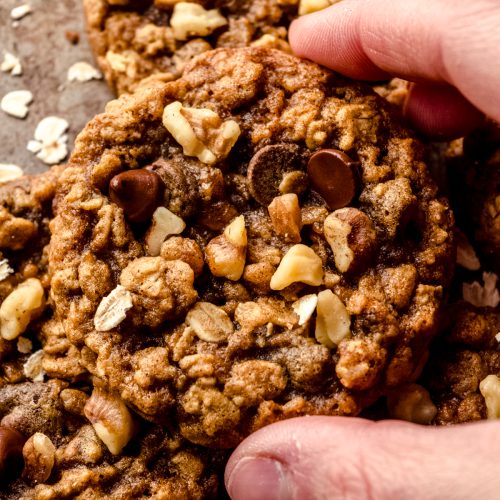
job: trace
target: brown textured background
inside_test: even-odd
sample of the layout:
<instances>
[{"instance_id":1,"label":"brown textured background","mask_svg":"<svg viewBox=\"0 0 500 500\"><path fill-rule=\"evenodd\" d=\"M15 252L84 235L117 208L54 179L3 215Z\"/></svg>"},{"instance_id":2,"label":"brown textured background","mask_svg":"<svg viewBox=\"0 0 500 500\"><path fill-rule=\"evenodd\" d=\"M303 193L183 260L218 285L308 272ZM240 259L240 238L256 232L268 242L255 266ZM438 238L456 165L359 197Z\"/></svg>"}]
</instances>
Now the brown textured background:
<instances>
[{"instance_id":1,"label":"brown textured background","mask_svg":"<svg viewBox=\"0 0 500 500\"><path fill-rule=\"evenodd\" d=\"M0 110L0 163L13 163L23 168L26 173L42 172L49 168L33 154L26 150L26 144L34 135L34 131L39 121L46 116L55 115L67 120L70 126L68 143L70 151L75 137L89 119L104 109L104 104L113 97L104 82L93 80L85 83L67 81L67 69L76 62L85 61L96 66L87 42L81 4L81 0L0 0L0 61L3 60L4 51L8 51L20 58L23 68L23 75L15 77L7 73L0 72L0 100L7 92L24 89L30 90L34 97L28 116L23 120L9 116ZM18 21L19 25L15 28L9 14L12 8L29 2L33 12ZM66 30L80 33L80 42L73 46L65 37Z\"/></svg>"}]
</instances>

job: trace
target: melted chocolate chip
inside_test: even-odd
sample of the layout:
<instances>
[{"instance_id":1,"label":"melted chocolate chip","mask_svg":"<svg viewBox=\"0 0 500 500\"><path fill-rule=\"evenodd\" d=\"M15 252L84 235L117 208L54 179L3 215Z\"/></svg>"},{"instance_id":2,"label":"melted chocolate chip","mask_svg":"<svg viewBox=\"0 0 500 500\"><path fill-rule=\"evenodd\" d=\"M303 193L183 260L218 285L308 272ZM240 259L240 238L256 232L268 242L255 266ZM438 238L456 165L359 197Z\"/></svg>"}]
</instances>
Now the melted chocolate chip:
<instances>
[{"instance_id":1,"label":"melted chocolate chip","mask_svg":"<svg viewBox=\"0 0 500 500\"><path fill-rule=\"evenodd\" d=\"M165 186L159 175L149 170L143 169L138 170L128 170L117 175L111 179L109 187L109 194L112 201L122 208L126 216L129 221L135 223L147 221L152 215L156 208L161 204L165 190Z\"/></svg>"},{"instance_id":2,"label":"melted chocolate chip","mask_svg":"<svg viewBox=\"0 0 500 500\"><path fill-rule=\"evenodd\" d=\"M323 197L329 208L333 210L345 207L351 203L357 191L357 164L342 151L333 149L324 149L313 154L309 160L307 170L312 187Z\"/></svg>"},{"instance_id":3,"label":"melted chocolate chip","mask_svg":"<svg viewBox=\"0 0 500 500\"><path fill-rule=\"evenodd\" d=\"M26 440L24 436L15 429L4 426L0 426L0 485L4 485L14 480L19 477L22 471L24 462L22 452L24 444Z\"/></svg>"},{"instance_id":4,"label":"melted chocolate chip","mask_svg":"<svg viewBox=\"0 0 500 500\"><path fill-rule=\"evenodd\" d=\"M275 197L281 194L279 188L285 175L290 172L303 170L304 156L300 147L294 144L279 144L266 146L259 150L251 159L247 170L248 187L251 195L258 203L266 207L272 202Z\"/></svg>"}]
</instances>

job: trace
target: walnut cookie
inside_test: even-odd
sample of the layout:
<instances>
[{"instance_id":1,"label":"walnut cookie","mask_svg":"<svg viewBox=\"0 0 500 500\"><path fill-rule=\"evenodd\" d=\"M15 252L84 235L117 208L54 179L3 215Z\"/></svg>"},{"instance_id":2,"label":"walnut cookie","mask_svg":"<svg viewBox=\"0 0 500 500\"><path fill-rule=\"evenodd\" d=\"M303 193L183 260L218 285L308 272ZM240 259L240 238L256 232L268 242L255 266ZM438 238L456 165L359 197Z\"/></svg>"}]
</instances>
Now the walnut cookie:
<instances>
[{"instance_id":1,"label":"walnut cookie","mask_svg":"<svg viewBox=\"0 0 500 500\"><path fill-rule=\"evenodd\" d=\"M146 82L171 80L180 76L186 63L193 57L203 52L220 47L233 48L254 45L290 50L286 40L289 23L297 16L325 8L340 0L254 0L246 1L224 0L200 0L185 2L174 0L83 0L90 43L97 60L109 84L118 94L133 91L144 78Z\"/></svg>"},{"instance_id":2,"label":"walnut cookie","mask_svg":"<svg viewBox=\"0 0 500 500\"><path fill-rule=\"evenodd\" d=\"M214 447L232 447L251 431L276 420L306 414L354 415L391 387L416 377L438 324L439 311L453 264L452 215L445 200L440 199L421 159L421 145L393 119L388 104L365 87L275 49L221 49L200 55L188 66L182 78L161 87L147 88L109 103L105 113L94 118L79 136L69 166L60 177L56 218L51 222L50 266L55 319L78 352L79 364L144 418L160 424L178 420L182 435L194 443Z\"/></svg>"},{"instance_id":3,"label":"walnut cookie","mask_svg":"<svg viewBox=\"0 0 500 500\"><path fill-rule=\"evenodd\" d=\"M104 498L119 499L146 496L157 499L196 499L217 498L218 480L215 471L222 469L223 455L193 445L181 438L175 430L137 422L120 400L97 388L74 387L63 381L53 379L46 382L23 382L0 387L0 485L3 499L52 500L63 498ZM126 440L128 445L124 450L120 449Z\"/></svg>"}]
</instances>

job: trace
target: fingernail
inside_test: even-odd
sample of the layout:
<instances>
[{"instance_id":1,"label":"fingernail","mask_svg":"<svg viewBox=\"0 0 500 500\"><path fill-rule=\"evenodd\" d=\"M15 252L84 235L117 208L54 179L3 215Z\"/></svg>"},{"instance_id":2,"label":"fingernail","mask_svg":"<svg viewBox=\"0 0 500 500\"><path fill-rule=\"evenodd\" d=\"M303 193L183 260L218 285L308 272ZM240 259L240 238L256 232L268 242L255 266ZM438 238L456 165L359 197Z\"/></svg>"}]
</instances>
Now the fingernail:
<instances>
[{"instance_id":1,"label":"fingernail","mask_svg":"<svg viewBox=\"0 0 500 500\"><path fill-rule=\"evenodd\" d=\"M274 460L266 458L242 458L233 469L227 481L227 486L228 492L232 500L279 500L290 499L285 471L282 464Z\"/></svg>"}]
</instances>

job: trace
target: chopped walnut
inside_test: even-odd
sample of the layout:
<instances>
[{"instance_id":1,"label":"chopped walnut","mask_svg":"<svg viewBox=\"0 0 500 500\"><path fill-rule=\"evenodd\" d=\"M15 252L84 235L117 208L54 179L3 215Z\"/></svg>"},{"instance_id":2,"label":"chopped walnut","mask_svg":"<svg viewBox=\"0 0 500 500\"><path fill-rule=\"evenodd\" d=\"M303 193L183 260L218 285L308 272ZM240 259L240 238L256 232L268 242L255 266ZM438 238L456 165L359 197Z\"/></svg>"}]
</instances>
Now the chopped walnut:
<instances>
[{"instance_id":1,"label":"chopped walnut","mask_svg":"<svg viewBox=\"0 0 500 500\"><path fill-rule=\"evenodd\" d=\"M337 346L343 340L351 336L350 327L350 316L345 306L337 295L330 290L323 290L318 294L317 301L317 312L315 336L319 342L329 348Z\"/></svg>"},{"instance_id":2,"label":"chopped walnut","mask_svg":"<svg viewBox=\"0 0 500 500\"><path fill-rule=\"evenodd\" d=\"M0 331L1 335L4 339L11 340L16 338L25 331L30 321L38 315L42 311L45 304L45 299L43 286L39 280L35 278L30 278L19 285L5 298L0 307Z\"/></svg>"},{"instance_id":3,"label":"chopped walnut","mask_svg":"<svg viewBox=\"0 0 500 500\"><path fill-rule=\"evenodd\" d=\"M170 24L173 30L174 37L179 40L185 40L189 37L199 36L203 37L210 34L219 27L227 25L227 21L220 13L218 9L207 10L201 5L189 2L179 2L175 4L172 15L170 20Z\"/></svg>"},{"instance_id":4,"label":"chopped walnut","mask_svg":"<svg viewBox=\"0 0 500 500\"><path fill-rule=\"evenodd\" d=\"M245 226L245 220L243 214L233 220L226 228L223 234L211 240L205 249L206 260L212 274L219 277L225 277L233 281L239 280L243 273L246 261L247 239L247 232Z\"/></svg>"},{"instance_id":5,"label":"chopped walnut","mask_svg":"<svg viewBox=\"0 0 500 500\"><path fill-rule=\"evenodd\" d=\"M94 388L91 396L87 402L84 409L85 415L92 424L96 433L113 455L118 455L131 438L134 430L134 423L131 414L121 399L113 394L107 393L100 389Z\"/></svg>"},{"instance_id":6,"label":"chopped walnut","mask_svg":"<svg viewBox=\"0 0 500 500\"><path fill-rule=\"evenodd\" d=\"M233 120L223 121L216 113L208 109L184 108L180 102L176 101L166 106L163 115L163 124L181 146L185 155L197 157L202 163L213 164L223 159L227 156L240 135L240 126Z\"/></svg>"},{"instance_id":7,"label":"chopped walnut","mask_svg":"<svg viewBox=\"0 0 500 500\"><path fill-rule=\"evenodd\" d=\"M161 245L169 235L179 235L185 229L186 225L183 220L165 207L158 207L153 214L152 223L145 237L146 242L149 255L156 256L160 254Z\"/></svg>"},{"instance_id":8,"label":"chopped walnut","mask_svg":"<svg viewBox=\"0 0 500 500\"><path fill-rule=\"evenodd\" d=\"M283 237L284 240L293 243L298 243L302 240L300 233L302 226L301 214L298 197L295 193L291 193L275 197L268 208L269 214L275 231L277 235Z\"/></svg>"},{"instance_id":9,"label":"chopped walnut","mask_svg":"<svg viewBox=\"0 0 500 500\"><path fill-rule=\"evenodd\" d=\"M500 379L495 375L489 375L480 382L479 387L481 393L485 400L487 411L487 415L488 419L495 419L500 418Z\"/></svg>"},{"instance_id":10,"label":"chopped walnut","mask_svg":"<svg viewBox=\"0 0 500 500\"><path fill-rule=\"evenodd\" d=\"M299 7L299 16L308 14L322 10L341 0L300 0Z\"/></svg>"},{"instance_id":11,"label":"chopped walnut","mask_svg":"<svg viewBox=\"0 0 500 500\"><path fill-rule=\"evenodd\" d=\"M293 283L298 282L302 282L309 285L318 286L322 283L324 275L321 258L311 248L301 244L297 244L290 248L284 256L271 280L270 286L272 290L281 290Z\"/></svg>"},{"instance_id":12,"label":"chopped walnut","mask_svg":"<svg viewBox=\"0 0 500 500\"><path fill-rule=\"evenodd\" d=\"M420 424L427 425L431 423L437 413L437 408L433 403L427 390L418 384L408 384L399 389L396 393L392 394L388 399L388 405L391 418L394 418Z\"/></svg>"},{"instance_id":13,"label":"chopped walnut","mask_svg":"<svg viewBox=\"0 0 500 500\"><path fill-rule=\"evenodd\" d=\"M23 456L25 464L23 474L29 481L36 484L45 482L49 477L54 466L56 449L49 437L42 433L37 432L27 440L23 448Z\"/></svg>"},{"instance_id":14,"label":"chopped walnut","mask_svg":"<svg viewBox=\"0 0 500 500\"><path fill-rule=\"evenodd\" d=\"M317 307L318 301L318 296L314 294L310 294L302 297L296 301L292 304L292 308L299 317L299 326L306 324L312 316Z\"/></svg>"}]
</instances>

